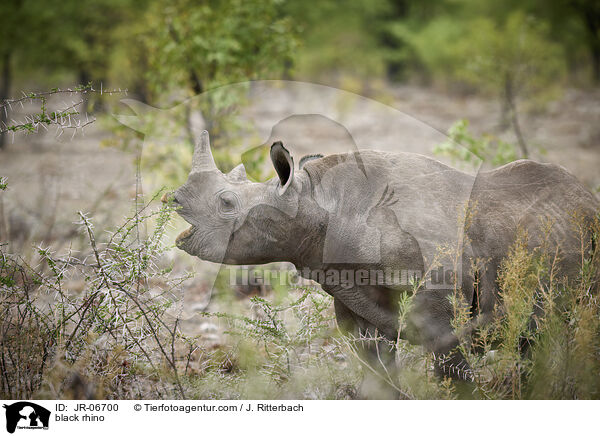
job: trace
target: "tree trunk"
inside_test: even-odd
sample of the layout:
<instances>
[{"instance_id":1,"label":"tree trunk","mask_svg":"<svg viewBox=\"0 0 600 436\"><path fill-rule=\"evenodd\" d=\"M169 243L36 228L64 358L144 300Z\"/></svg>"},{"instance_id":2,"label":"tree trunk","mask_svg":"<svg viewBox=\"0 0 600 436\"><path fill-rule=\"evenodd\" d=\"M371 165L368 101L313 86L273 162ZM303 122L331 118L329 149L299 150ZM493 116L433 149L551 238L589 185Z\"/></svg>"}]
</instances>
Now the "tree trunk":
<instances>
[{"instance_id":1,"label":"tree trunk","mask_svg":"<svg viewBox=\"0 0 600 436\"><path fill-rule=\"evenodd\" d=\"M80 69L78 75L79 85L81 85L86 86L90 81L90 76L88 72L84 69ZM88 113L90 108L89 104L89 100L88 96L84 94L83 96L82 94L83 103L81 107L81 111L84 113Z\"/></svg>"},{"instance_id":2,"label":"tree trunk","mask_svg":"<svg viewBox=\"0 0 600 436\"><path fill-rule=\"evenodd\" d=\"M194 69L190 68L188 72L191 83L192 84L192 88L196 96L197 95L202 94L204 90L204 86L202 82ZM172 25L173 24L169 24L169 32L173 40L176 44L180 44L180 40L179 36Z\"/></svg>"},{"instance_id":3,"label":"tree trunk","mask_svg":"<svg viewBox=\"0 0 600 436\"><path fill-rule=\"evenodd\" d=\"M583 2L577 9L583 19L588 35L588 46L590 51L593 71L593 79L596 84L600 84L600 7L598 7L596 3L591 2L589 3Z\"/></svg>"},{"instance_id":4,"label":"tree trunk","mask_svg":"<svg viewBox=\"0 0 600 436\"><path fill-rule=\"evenodd\" d=\"M2 56L2 70L0 80L0 102L3 102L9 98L11 85L10 52L8 51ZM8 123L7 110L9 110L5 108L0 110L0 126L4 127ZM7 134L0 134L0 150L5 146L6 142Z\"/></svg>"},{"instance_id":5,"label":"tree trunk","mask_svg":"<svg viewBox=\"0 0 600 436\"><path fill-rule=\"evenodd\" d=\"M513 128L521 152L522 158L527 159L529 156L529 151L521 130L519 122L512 78L508 74L505 79L505 101L508 112L509 120Z\"/></svg>"},{"instance_id":6,"label":"tree trunk","mask_svg":"<svg viewBox=\"0 0 600 436\"><path fill-rule=\"evenodd\" d=\"M596 43L596 45L592 47L592 54L593 74L593 79L595 83L600 84L600 45Z\"/></svg>"}]
</instances>

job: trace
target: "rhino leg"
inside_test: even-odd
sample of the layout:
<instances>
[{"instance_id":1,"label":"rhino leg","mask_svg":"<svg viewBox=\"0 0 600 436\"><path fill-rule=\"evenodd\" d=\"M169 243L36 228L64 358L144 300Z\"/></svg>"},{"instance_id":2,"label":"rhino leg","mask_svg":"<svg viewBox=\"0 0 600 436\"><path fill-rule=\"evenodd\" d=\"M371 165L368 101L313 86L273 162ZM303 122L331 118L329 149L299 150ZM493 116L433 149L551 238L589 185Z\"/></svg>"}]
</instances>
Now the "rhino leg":
<instances>
[{"instance_id":1,"label":"rhino leg","mask_svg":"<svg viewBox=\"0 0 600 436\"><path fill-rule=\"evenodd\" d=\"M411 312L408 317L408 325L401 335L402 339L407 339L412 343L422 345L436 355L436 373L441 376L448 376L455 379L472 379L472 372L462 353L456 349L459 343L451 324L453 309L448 298L448 291L423 291L416 294ZM373 338L378 332L394 342L397 338L397 317L389 310L378 305L370 296L373 290L368 287L361 288L337 289L332 291L336 304L336 318L340 314L341 324L361 330ZM376 352L380 353L377 357L381 359L381 346Z\"/></svg>"},{"instance_id":2,"label":"rhino leg","mask_svg":"<svg viewBox=\"0 0 600 436\"><path fill-rule=\"evenodd\" d=\"M336 316L336 320L341 331L359 338L376 339L378 333L377 328L363 318L353 312L338 299L334 298L334 307ZM394 358L392 347L379 344L379 341L367 341L363 342L363 346L371 353L370 357L374 357L377 363L385 365L393 364Z\"/></svg>"},{"instance_id":3,"label":"rhino leg","mask_svg":"<svg viewBox=\"0 0 600 436\"><path fill-rule=\"evenodd\" d=\"M354 315L365 321L365 326L371 326L375 328L378 333L393 341L397 340L397 315L390 310L381 306L374 300L373 295L377 291L367 286L365 287L352 287L348 288L336 287L329 290L334 299L340 302L337 304L342 304Z\"/></svg>"},{"instance_id":4,"label":"rhino leg","mask_svg":"<svg viewBox=\"0 0 600 436\"><path fill-rule=\"evenodd\" d=\"M414 344L422 345L429 351L434 353L435 357L434 365L436 374L442 377L446 376L458 380L472 380L472 371L461 351L457 349L459 341L455 334L451 323L453 316L453 309L448 297L450 291L418 291L414 298L412 311L408 315L406 328L401 333L401 337Z\"/></svg>"},{"instance_id":5,"label":"rhino leg","mask_svg":"<svg viewBox=\"0 0 600 436\"><path fill-rule=\"evenodd\" d=\"M394 368L395 362L395 353L394 349L386 344L376 340L367 340L360 342L358 350L367 365L364 372L364 377L360 386L360 391L363 396L367 398L378 399L399 399L398 393L391 385L386 382L385 377L379 376L372 371L375 371L381 374L387 374ZM342 332L358 338L374 338L377 332L375 327L359 316L354 313L337 298L334 298L334 306L337 324Z\"/></svg>"},{"instance_id":6,"label":"rhino leg","mask_svg":"<svg viewBox=\"0 0 600 436\"><path fill-rule=\"evenodd\" d=\"M338 298L334 298L334 307L336 319L338 326L343 333L348 334L356 334L358 326L356 323L352 313Z\"/></svg>"}]
</instances>

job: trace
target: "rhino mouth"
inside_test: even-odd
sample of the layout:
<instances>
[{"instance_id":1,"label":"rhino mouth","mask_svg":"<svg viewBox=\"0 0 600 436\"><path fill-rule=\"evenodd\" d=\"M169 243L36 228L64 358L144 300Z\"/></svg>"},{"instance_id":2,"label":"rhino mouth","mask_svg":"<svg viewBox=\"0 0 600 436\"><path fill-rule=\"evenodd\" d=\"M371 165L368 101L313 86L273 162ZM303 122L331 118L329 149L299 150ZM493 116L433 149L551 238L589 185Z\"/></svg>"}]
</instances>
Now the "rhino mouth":
<instances>
[{"instance_id":1,"label":"rhino mouth","mask_svg":"<svg viewBox=\"0 0 600 436\"><path fill-rule=\"evenodd\" d=\"M175 240L175 244L177 247L181 247L195 232L196 228L192 225L187 229L182 232L177 236Z\"/></svg>"}]
</instances>

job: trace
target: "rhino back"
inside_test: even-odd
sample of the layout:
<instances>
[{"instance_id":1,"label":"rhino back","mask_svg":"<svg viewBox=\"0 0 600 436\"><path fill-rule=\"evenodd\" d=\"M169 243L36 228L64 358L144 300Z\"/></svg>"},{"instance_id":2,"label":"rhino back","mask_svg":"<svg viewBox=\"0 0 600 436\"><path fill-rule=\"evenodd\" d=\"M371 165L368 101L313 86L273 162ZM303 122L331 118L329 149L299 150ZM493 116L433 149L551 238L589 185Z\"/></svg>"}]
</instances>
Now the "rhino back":
<instances>
[{"instance_id":1,"label":"rhino back","mask_svg":"<svg viewBox=\"0 0 600 436\"><path fill-rule=\"evenodd\" d=\"M548 221L552 223L551 240L565 253L573 254L579 247L573 231L573 213L578 214L590 219L600 210L598 200L575 177L558 165L538 163L530 160L519 160L494 170L480 173L473 177L425 156L412 153L391 153L367 150L353 153L337 154L307 162L304 168L311 182L313 198L330 214L327 236L331 250L341 253L346 257L334 259L348 263L368 263L369 259L377 261L381 248L379 242L390 225L382 225L374 229L367 224L367 217L379 206L383 193L393 192L389 207L393 211L401 231L414 237L420 246L426 266L438 256L441 247L455 247L475 256L500 259L505 256L516 238L519 228L527 230L531 247L539 246L545 238L544 227ZM464 223L463 219L467 205L475 215L466 231L471 246L467 247L463 245Z\"/></svg>"},{"instance_id":2,"label":"rhino back","mask_svg":"<svg viewBox=\"0 0 600 436\"><path fill-rule=\"evenodd\" d=\"M470 196L474 178L428 157L412 153L391 153L367 150L354 153L332 155L306 163L304 168L311 181L314 199L329 213L329 224L327 232L326 257L342 263L379 263L381 250L380 240L389 232L390 222L374 227L367 222L377 208L386 207L393 211L399 226L398 232L402 232L417 240L427 264L432 261L442 246L459 246L462 232L461 216Z\"/></svg>"},{"instance_id":3,"label":"rhino back","mask_svg":"<svg viewBox=\"0 0 600 436\"><path fill-rule=\"evenodd\" d=\"M519 160L488 172L482 172L477 176L473 187L472 204L475 209L473 223L468 232L477 253L494 257L502 257L506 255L520 228L527 232L530 248L540 246L548 236L552 247L559 247L565 260L577 254L580 249L580 243L575 231L575 214L590 221L599 211L598 199L586 189L574 176L558 165L538 163L530 160Z\"/></svg>"}]
</instances>

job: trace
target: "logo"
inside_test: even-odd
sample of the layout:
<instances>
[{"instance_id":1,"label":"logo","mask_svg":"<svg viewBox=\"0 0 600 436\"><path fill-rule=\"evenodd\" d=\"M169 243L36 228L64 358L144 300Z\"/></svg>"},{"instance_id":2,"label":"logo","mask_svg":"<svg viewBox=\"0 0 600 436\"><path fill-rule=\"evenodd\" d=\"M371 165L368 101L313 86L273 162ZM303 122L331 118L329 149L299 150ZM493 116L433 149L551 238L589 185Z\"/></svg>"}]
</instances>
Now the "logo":
<instances>
[{"instance_id":1,"label":"logo","mask_svg":"<svg viewBox=\"0 0 600 436\"><path fill-rule=\"evenodd\" d=\"M50 417L50 411L43 407L31 402L23 401L3 406L6 410L6 428L9 433L14 433L16 429L48 429Z\"/></svg>"}]
</instances>

